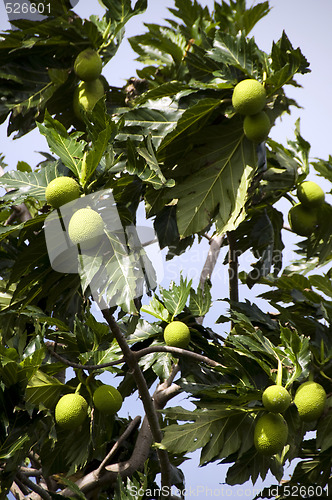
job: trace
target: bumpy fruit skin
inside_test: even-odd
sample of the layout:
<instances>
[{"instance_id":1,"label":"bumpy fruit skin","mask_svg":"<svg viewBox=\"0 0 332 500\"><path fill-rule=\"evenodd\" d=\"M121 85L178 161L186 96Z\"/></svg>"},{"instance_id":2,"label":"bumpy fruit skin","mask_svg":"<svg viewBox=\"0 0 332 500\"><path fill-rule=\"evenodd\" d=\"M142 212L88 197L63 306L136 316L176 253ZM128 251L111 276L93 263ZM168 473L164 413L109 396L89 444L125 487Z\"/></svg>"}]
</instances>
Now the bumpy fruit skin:
<instances>
[{"instance_id":1,"label":"bumpy fruit skin","mask_svg":"<svg viewBox=\"0 0 332 500\"><path fill-rule=\"evenodd\" d=\"M85 399L81 395L77 394L67 394L60 398L55 408L55 419L57 424L64 429L71 430L76 428L82 424L87 416L88 405Z\"/></svg>"},{"instance_id":2,"label":"bumpy fruit skin","mask_svg":"<svg viewBox=\"0 0 332 500\"><path fill-rule=\"evenodd\" d=\"M99 55L94 49L88 48L79 53L75 60L74 65L74 70L76 74L81 80L86 81L91 81L96 79L100 76L102 69L102 63L101 59Z\"/></svg>"},{"instance_id":3,"label":"bumpy fruit skin","mask_svg":"<svg viewBox=\"0 0 332 500\"><path fill-rule=\"evenodd\" d=\"M191 339L190 335L190 331L186 324L180 321L173 321L167 325L164 331L164 338L166 345L174 347L185 348L187 347Z\"/></svg>"},{"instance_id":4,"label":"bumpy fruit skin","mask_svg":"<svg viewBox=\"0 0 332 500\"><path fill-rule=\"evenodd\" d=\"M49 204L54 208L58 208L63 205L78 198L80 195L80 188L77 182L73 178L65 176L54 178L46 187L45 194L45 198L48 204Z\"/></svg>"},{"instance_id":5,"label":"bumpy fruit skin","mask_svg":"<svg viewBox=\"0 0 332 500\"><path fill-rule=\"evenodd\" d=\"M95 211L90 208L83 208L76 211L71 218L68 225L68 234L73 244L79 244L82 250L88 250L100 243L104 233L104 223L102 217Z\"/></svg>"},{"instance_id":6,"label":"bumpy fruit skin","mask_svg":"<svg viewBox=\"0 0 332 500\"><path fill-rule=\"evenodd\" d=\"M268 115L263 111L253 115L248 115L244 117L243 126L244 132L247 138L253 142L257 144L262 142L266 140L270 131L271 125Z\"/></svg>"},{"instance_id":7,"label":"bumpy fruit skin","mask_svg":"<svg viewBox=\"0 0 332 500\"><path fill-rule=\"evenodd\" d=\"M323 412L325 406L326 398L326 393L323 387L319 384L313 381L307 381L299 386L297 390L294 398L294 402L298 410L299 415L302 420L306 422L311 422L316 420L320 417Z\"/></svg>"},{"instance_id":8,"label":"bumpy fruit skin","mask_svg":"<svg viewBox=\"0 0 332 500\"><path fill-rule=\"evenodd\" d=\"M272 385L267 387L263 393L262 397L262 401L264 406L269 412L276 413L283 413L289 406L291 401L291 397L287 390L283 386L277 385Z\"/></svg>"},{"instance_id":9,"label":"bumpy fruit skin","mask_svg":"<svg viewBox=\"0 0 332 500\"><path fill-rule=\"evenodd\" d=\"M292 230L297 234L301 236L310 236L316 228L318 221L317 213L314 209L310 209L300 203L290 208L288 215L289 223Z\"/></svg>"},{"instance_id":10,"label":"bumpy fruit skin","mask_svg":"<svg viewBox=\"0 0 332 500\"><path fill-rule=\"evenodd\" d=\"M318 207L324 203L325 199L325 193L319 185L314 182L310 181L304 181L298 186L297 191L297 195L300 202L305 206L310 207L308 208L314 207Z\"/></svg>"},{"instance_id":11,"label":"bumpy fruit skin","mask_svg":"<svg viewBox=\"0 0 332 500\"><path fill-rule=\"evenodd\" d=\"M87 112L91 112L98 101L104 94L104 87L102 82L99 78L90 82L80 82L76 88L74 92L73 101L73 106L75 114L81 120L80 108Z\"/></svg>"},{"instance_id":12,"label":"bumpy fruit skin","mask_svg":"<svg viewBox=\"0 0 332 500\"><path fill-rule=\"evenodd\" d=\"M266 103L266 93L265 89L261 83L254 79L245 79L240 82L235 86L232 97L232 103L235 110L237 112L244 115L252 115L260 112L264 107Z\"/></svg>"},{"instance_id":13,"label":"bumpy fruit skin","mask_svg":"<svg viewBox=\"0 0 332 500\"><path fill-rule=\"evenodd\" d=\"M258 418L256 423L254 433L254 444L257 451L263 455L271 456L282 451L287 442L288 434L288 425L282 415L274 413L268 413Z\"/></svg>"},{"instance_id":14,"label":"bumpy fruit skin","mask_svg":"<svg viewBox=\"0 0 332 500\"><path fill-rule=\"evenodd\" d=\"M122 397L120 393L117 389L110 385L102 385L97 388L94 392L93 397L93 401L96 408L101 412L111 415L117 413L120 409L122 405L123 401Z\"/></svg>"}]
</instances>

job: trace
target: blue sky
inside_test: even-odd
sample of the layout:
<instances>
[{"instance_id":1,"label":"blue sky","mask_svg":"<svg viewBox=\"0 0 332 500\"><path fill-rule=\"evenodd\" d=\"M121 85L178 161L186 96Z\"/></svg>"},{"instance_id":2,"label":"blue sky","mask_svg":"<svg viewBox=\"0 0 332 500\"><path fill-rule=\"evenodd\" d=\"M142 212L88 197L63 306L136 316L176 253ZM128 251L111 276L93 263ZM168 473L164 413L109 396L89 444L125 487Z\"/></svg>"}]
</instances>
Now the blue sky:
<instances>
[{"instance_id":1,"label":"blue sky","mask_svg":"<svg viewBox=\"0 0 332 500\"><path fill-rule=\"evenodd\" d=\"M312 144L311 156L326 159L332 151L330 125L332 113L331 84L332 78L332 68L330 62L330 50L332 46L332 31L330 27L332 16L332 1L326 0L270 0L271 13L259 23L252 33L258 45L269 53L273 40L277 42L284 29L294 47L300 46L303 53L310 62L312 73L296 77L302 88L287 87L287 93L299 103L303 109L294 109L291 116L285 116L271 129L270 138L285 144L287 139L293 139L294 124L297 118L301 117L301 130L303 137ZM224 482L225 470L221 467L214 464L198 469L198 454L194 453L193 460L185 463L182 468L185 473L189 492L187 498L234 497L253 498L252 485L231 488L226 486L222 494L220 483ZM5 154L9 169L15 169L17 161L23 160L33 166L42 159L36 151L48 151L46 141L38 134L36 130L16 141L6 137L6 123L0 126L0 153ZM130 76L135 76L135 71L138 65L128 42L124 41L117 54L102 71L110 85L122 86ZM192 253L176 260L164 271L167 279L173 272L175 277L181 269L197 283L202 264L208 249L208 243L204 242L200 247L195 246ZM161 23L164 18L170 16L166 8L173 6L172 0L149 0L149 6L145 14L135 18L128 22L126 36L131 36L144 32L143 22L152 22ZM221 265L222 255L215 270L216 284L213 291L214 297L227 296L227 270ZM102 15L104 11L97 0L80 0L74 11L83 17L87 17L91 14ZM215 319L225 311L215 308L207 319L207 323L220 333L224 325L214 325ZM253 292L241 286L239 298L253 300L260 291L260 287L254 287ZM287 262L294 258L293 245L297 237L287 232L285 239L290 250L286 254ZM0 0L0 30L8 29L3 4ZM122 410L125 414L132 411L136 402L133 401ZM213 7L213 0L201 0L201 4ZM250 265L250 256L244 260L243 265L246 270ZM282 209L287 210L291 207L288 202L283 202ZM261 482L257 482L255 488L261 488ZM331 189L325 182L323 187ZM211 493L205 488L213 488Z\"/></svg>"}]
</instances>

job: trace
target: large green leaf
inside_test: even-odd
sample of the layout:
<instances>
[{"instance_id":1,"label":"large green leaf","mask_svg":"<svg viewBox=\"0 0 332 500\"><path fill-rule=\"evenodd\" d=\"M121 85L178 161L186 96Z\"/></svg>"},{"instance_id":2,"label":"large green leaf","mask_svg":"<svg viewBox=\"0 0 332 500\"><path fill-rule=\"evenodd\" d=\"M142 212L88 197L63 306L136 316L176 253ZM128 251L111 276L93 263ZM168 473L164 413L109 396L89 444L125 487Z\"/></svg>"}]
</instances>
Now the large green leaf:
<instances>
[{"instance_id":1,"label":"large green leaf","mask_svg":"<svg viewBox=\"0 0 332 500\"><path fill-rule=\"evenodd\" d=\"M183 311L189 296L192 282L192 280L188 281L181 276L180 277L180 284L178 287L173 281L170 285L169 290L164 289L160 288L160 293L163 299L163 303L164 303L167 309L172 315L172 319Z\"/></svg>"},{"instance_id":2,"label":"large green leaf","mask_svg":"<svg viewBox=\"0 0 332 500\"><path fill-rule=\"evenodd\" d=\"M202 231L211 225L211 220L215 222L219 233L235 229L245 216L244 206L247 199L247 192L254 173L256 157L253 145L244 138L241 119L235 117L226 124L208 127L203 131L201 141L203 145L194 149L182 162L189 164L191 169L197 172L187 177L168 192L177 201L177 220L179 232L182 237Z\"/></svg>"},{"instance_id":3,"label":"large green leaf","mask_svg":"<svg viewBox=\"0 0 332 500\"><path fill-rule=\"evenodd\" d=\"M172 424L164 429L164 436L162 443L169 452L176 453L191 452L202 447L201 460L201 465L212 461L216 459L226 457L236 452L243 453L251 447L253 442L253 431L252 424L253 420L247 412L216 403L215 404L216 409L204 409L196 410L187 416L187 420L194 420L194 422L180 425ZM166 416L178 418L174 411L169 412L165 409ZM251 436L249 440L248 435L251 429Z\"/></svg>"},{"instance_id":4,"label":"large green leaf","mask_svg":"<svg viewBox=\"0 0 332 500\"><path fill-rule=\"evenodd\" d=\"M80 132L74 132L69 135L63 125L59 121L55 120L46 112L45 119L45 125L37 124L40 131L46 138L50 148L55 154L59 156L64 165L78 177L82 167L83 154L86 143L84 140L79 141L78 138L84 133Z\"/></svg>"},{"instance_id":5,"label":"large green leaf","mask_svg":"<svg viewBox=\"0 0 332 500\"><path fill-rule=\"evenodd\" d=\"M36 405L42 404L45 408L53 408L57 402L60 394L63 389L63 384L57 379L46 374L42 371L38 370L29 381L26 390L26 395L27 401Z\"/></svg>"},{"instance_id":6,"label":"large green leaf","mask_svg":"<svg viewBox=\"0 0 332 500\"><path fill-rule=\"evenodd\" d=\"M253 38L249 39L242 33L237 34L236 37L222 31L218 31L214 41L214 46L212 50L207 53L208 57L222 64L232 66L240 70L246 75L251 77L260 70L259 66L261 65L264 59L263 54L258 48Z\"/></svg>"}]
</instances>

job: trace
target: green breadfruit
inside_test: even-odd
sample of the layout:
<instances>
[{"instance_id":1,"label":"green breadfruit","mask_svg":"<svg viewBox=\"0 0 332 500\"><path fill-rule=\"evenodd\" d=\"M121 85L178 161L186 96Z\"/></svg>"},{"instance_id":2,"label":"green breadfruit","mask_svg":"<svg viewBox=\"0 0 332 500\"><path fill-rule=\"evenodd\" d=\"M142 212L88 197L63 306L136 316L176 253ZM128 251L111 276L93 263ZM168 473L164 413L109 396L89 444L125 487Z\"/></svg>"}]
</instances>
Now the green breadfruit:
<instances>
[{"instance_id":1,"label":"green breadfruit","mask_svg":"<svg viewBox=\"0 0 332 500\"><path fill-rule=\"evenodd\" d=\"M279 413L268 413L258 418L254 431L254 444L257 451L263 455L271 456L282 451L287 442L288 434L288 425L284 418Z\"/></svg>"},{"instance_id":2,"label":"green breadfruit","mask_svg":"<svg viewBox=\"0 0 332 500\"><path fill-rule=\"evenodd\" d=\"M248 115L244 117L243 126L244 132L247 138L253 142L257 144L262 142L266 140L270 131L271 125L270 120L267 114L263 111L253 115Z\"/></svg>"},{"instance_id":3,"label":"green breadfruit","mask_svg":"<svg viewBox=\"0 0 332 500\"><path fill-rule=\"evenodd\" d=\"M96 79L100 76L102 69L102 61L99 55L94 49L88 48L79 53L75 60L74 65L74 70L76 74L81 80L86 81L91 81Z\"/></svg>"},{"instance_id":4,"label":"green breadfruit","mask_svg":"<svg viewBox=\"0 0 332 500\"><path fill-rule=\"evenodd\" d=\"M325 199L325 193L319 185L314 182L310 181L304 181L298 186L297 191L297 195L300 202L305 206L309 208L314 207L318 207L324 203Z\"/></svg>"},{"instance_id":5,"label":"green breadfruit","mask_svg":"<svg viewBox=\"0 0 332 500\"><path fill-rule=\"evenodd\" d=\"M262 401L265 408L269 411L275 413L283 413L289 406L291 401L291 397L289 393L283 386L279 385L271 385L264 390L262 397Z\"/></svg>"},{"instance_id":6,"label":"green breadfruit","mask_svg":"<svg viewBox=\"0 0 332 500\"><path fill-rule=\"evenodd\" d=\"M113 414L117 413L120 409L123 403L123 399L120 393L117 389L110 385L100 385L94 392L93 397L93 401L96 408L101 412L108 414Z\"/></svg>"},{"instance_id":7,"label":"green breadfruit","mask_svg":"<svg viewBox=\"0 0 332 500\"><path fill-rule=\"evenodd\" d=\"M190 335L190 331L187 325L180 321L173 321L167 325L164 331L164 338L166 345L174 347L185 348L187 347L191 339Z\"/></svg>"},{"instance_id":8,"label":"green breadfruit","mask_svg":"<svg viewBox=\"0 0 332 500\"><path fill-rule=\"evenodd\" d=\"M85 399L81 395L74 393L76 394L68 394L61 397L57 404L55 408L55 419L57 424L63 428L69 430L75 429L82 424L87 416L88 405Z\"/></svg>"},{"instance_id":9,"label":"green breadfruit","mask_svg":"<svg viewBox=\"0 0 332 500\"><path fill-rule=\"evenodd\" d=\"M73 106L75 114L80 120L81 118L80 109L82 109L87 112L91 112L98 101L104 94L104 86L100 78L92 81L86 82L80 82L76 88L74 92L73 101Z\"/></svg>"},{"instance_id":10,"label":"green breadfruit","mask_svg":"<svg viewBox=\"0 0 332 500\"><path fill-rule=\"evenodd\" d=\"M297 234L301 236L310 236L314 231L317 225L318 221L317 213L315 209L310 209L300 203L290 208L288 215L289 223L292 230Z\"/></svg>"},{"instance_id":11,"label":"green breadfruit","mask_svg":"<svg viewBox=\"0 0 332 500\"><path fill-rule=\"evenodd\" d=\"M264 87L261 83L254 79L245 79L240 82L235 86L232 97L232 103L235 110L237 112L244 115L250 115L258 113L263 109L266 103L266 92Z\"/></svg>"},{"instance_id":12,"label":"green breadfruit","mask_svg":"<svg viewBox=\"0 0 332 500\"><path fill-rule=\"evenodd\" d=\"M45 193L45 198L48 204L49 204L54 208L58 208L63 205L80 197L80 188L77 182L71 177L62 176L56 178L51 181L46 188Z\"/></svg>"},{"instance_id":13,"label":"green breadfruit","mask_svg":"<svg viewBox=\"0 0 332 500\"><path fill-rule=\"evenodd\" d=\"M323 412L325 406L326 398L326 393L323 387L319 384L313 381L307 381L299 386L295 394L294 402L298 410L299 415L302 420L306 422L310 422L316 420L320 417Z\"/></svg>"},{"instance_id":14,"label":"green breadfruit","mask_svg":"<svg viewBox=\"0 0 332 500\"><path fill-rule=\"evenodd\" d=\"M95 211L90 208L83 208L76 211L71 218L68 225L68 233L72 243L80 245L81 249L88 250L94 247L101 242L104 234L104 223L102 217Z\"/></svg>"}]
</instances>

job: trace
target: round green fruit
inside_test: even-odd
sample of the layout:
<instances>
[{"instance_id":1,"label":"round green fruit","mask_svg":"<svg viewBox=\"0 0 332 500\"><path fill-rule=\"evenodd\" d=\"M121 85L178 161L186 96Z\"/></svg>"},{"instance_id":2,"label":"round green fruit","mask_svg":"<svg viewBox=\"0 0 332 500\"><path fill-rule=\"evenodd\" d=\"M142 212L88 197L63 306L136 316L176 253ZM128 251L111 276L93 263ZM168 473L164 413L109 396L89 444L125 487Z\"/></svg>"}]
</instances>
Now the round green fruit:
<instances>
[{"instance_id":1,"label":"round green fruit","mask_svg":"<svg viewBox=\"0 0 332 500\"><path fill-rule=\"evenodd\" d=\"M276 413L283 413L289 406L291 401L291 397L289 393L283 386L277 385L271 385L264 390L262 397L262 401L264 406L269 412Z\"/></svg>"},{"instance_id":2,"label":"round green fruit","mask_svg":"<svg viewBox=\"0 0 332 500\"><path fill-rule=\"evenodd\" d=\"M99 79L88 82L80 82L76 88L74 92L73 101L73 106L75 114L80 120L81 118L80 110L82 109L87 112L91 112L98 101L104 94L104 87L102 81Z\"/></svg>"},{"instance_id":3,"label":"round green fruit","mask_svg":"<svg viewBox=\"0 0 332 500\"><path fill-rule=\"evenodd\" d=\"M288 428L287 423L281 415L277 413L268 413L260 417L259 417L255 426L254 435L254 444L257 451L263 455L271 456L282 451L287 442L288 434Z\"/></svg>"},{"instance_id":4,"label":"round green fruit","mask_svg":"<svg viewBox=\"0 0 332 500\"><path fill-rule=\"evenodd\" d=\"M81 249L88 250L94 247L101 242L104 232L104 223L102 217L95 211L90 208L83 208L76 211L71 218L68 225L68 233L72 243L80 245Z\"/></svg>"},{"instance_id":5,"label":"round green fruit","mask_svg":"<svg viewBox=\"0 0 332 500\"><path fill-rule=\"evenodd\" d=\"M68 394L61 397L57 404L55 408L55 419L57 424L63 428L69 430L75 429L82 424L87 416L88 405L85 399L81 395L74 393L76 394Z\"/></svg>"},{"instance_id":6,"label":"round green fruit","mask_svg":"<svg viewBox=\"0 0 332 500\"><path fill-rule=\"evenodd\" d=\"M245 116L243 124L244 133L249 140L257 144L262 142L266 140L270 131L271 125L268 115L263 111L253 115L249 115Z\"/></svg>"},{"instance_id":7,"label":"round green fruit","mask_svg":"<svg viewBox=\"0 0 332 500\"><path fill-rule=\"evenodd\" d=\"M108 414L113 414L117 413L120 409L122 405L123 401L122 397L120 393L117 389L110 385L102 385L97 388L94 392L93 397L93 401L96 408L101 412Z\"/></svg>"},{"instance_id":8,"label":"round green fruit","mask_svg":"<svg viewBox=\"0 0 332 500\"><path fill-rule=\"evenodd\" d=\"M297 191L297 195L300 202L305 206L310 207L308 208L314 207L318 207L324 203L325 199L325 193L319 185L314 182L310 181L304 181L298 186Z\"/></svg>"},{"instance_id":9,"label":"round green fruit","mask_svg":"<svg viewBox=\"0 0 332 500\"><path fill-rule=\"evenodd\" d=\"M232 103L235 110L237 112L244 115L251 115L259 113L264 107L266 103L266 92L264 87L261 83L254 79L245 79L240 82L235 86L232 97Z\"/></svg>"},{"instance_id":10,"label":"round green fruit","mask_svg":"<svg viewBox=\"0 0 332 500\"><path fill-rule=\"evenodd\" d=\"M180 321L173 321L167 325L164 331L164 338L166 345L174 347L185 348L187 347L191 339L190 335L190 331L187 325Z\"/></svg>"},{"instance_id":11,"label":"round green fruit","mask_svg":"<svg viewBox=\"0 0 332 500\"><path fill-rule=\"evenodd\" d=\"M94 49L88 48L79 53L75 60L74 65L74 70L76 74L81 80L86 81L91 81L96 79L100 76L102 69L102 63L101 59L99 55Z\"/></svg>"},{"instance_id":12,"label":"round green fruit","mask_svg":"<svg viewBox=\"0 0 332 500\"><path fill-rule=\"evenodd\" d=\"M302 420L306 422L309 422L317 420L323 412L325 406L326 398L326 393L323 387L319 384L313 381L307 381L299 386L297 390L294 398L294 402L298 410L299 415Z\"/></svg>"},{"instance_id":13,"label":"round green fruit","mask_svg":"<svg viewBox=\"0 0 332 500\"><path fill-rule=\"evenodd\" d=\"M71 177L62 176L54 179L50 182L46 188L45 193L45 198L48 204L49 204L54 208L58 208L63 205L80 197L80 188L77 182Z\"/></svg>"},{"instance_id":14,"label":"round green fruit","mask_svg":"<svg viewBox=\"0 0 332 500\"><path fill-rule=\"evenodd\" d=\"M314 209L310 209L299 203L291 208L288 215L289 223L292 230L297 234L301 236L310 236L314 231L317 225L318 221L317 213Z\"/></svg>"}]
</instances>

